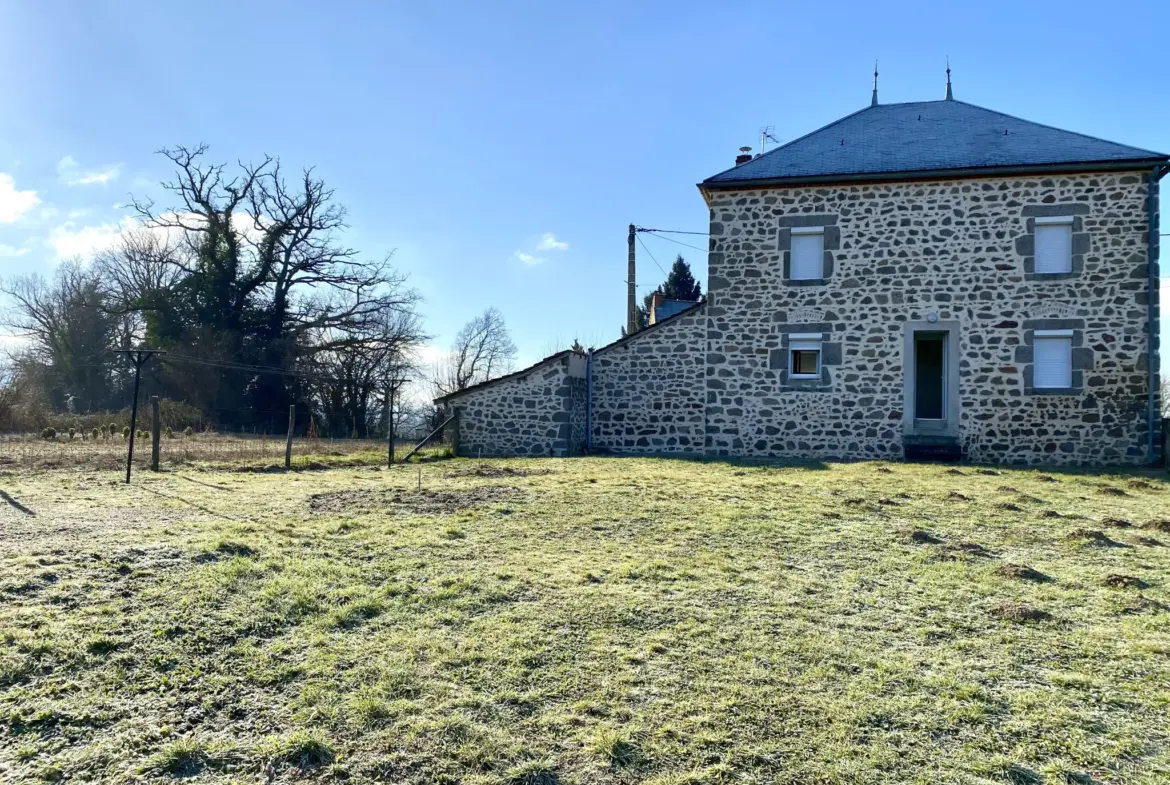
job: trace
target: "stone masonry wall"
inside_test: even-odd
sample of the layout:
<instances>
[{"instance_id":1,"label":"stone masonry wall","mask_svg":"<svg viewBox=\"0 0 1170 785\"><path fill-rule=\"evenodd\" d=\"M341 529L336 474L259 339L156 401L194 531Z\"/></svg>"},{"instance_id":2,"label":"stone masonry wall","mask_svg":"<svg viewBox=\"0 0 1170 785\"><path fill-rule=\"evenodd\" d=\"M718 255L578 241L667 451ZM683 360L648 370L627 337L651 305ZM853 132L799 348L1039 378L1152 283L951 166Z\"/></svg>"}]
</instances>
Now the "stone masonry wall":
<instances>
[{"instance_id":1,"label":"stone masonry wall","mask_svg":"<svg viewBox=\"0 0 1170 785\"><path fill-rule=\"evenodd\" d=\"M959 436L967 457L978 462L1136 464L1147 460L1147 297L1147 243L1146 180L1142 172L710 192L709 298L705 309L706 449L709 454L803 458L900 458L903 430L904 323L929 318L959 323ZM617 447L681 447L684 435L691 450L699 416L686 392L695 366L674 359L690 356L694 325L678 326L686 336L613 351L605 375L608 420L595 424L595 438L603 434ZM1074 329L1074 388L1053 394L1031 388L1031 342L1034 329ZM1074 273L1054 276L1035 275L1031 260L1035 216L1074 214ZM810 285L785 284L785 225L826 225L827 279ZM826 378L802 385L789 384L775 361L788 333L823 332L826 346ZM670 421L649 416L661 410L642 405L636 418L616 405L642 394L673 402ZM675 376L656 383L658 373L678 366Z\"/></svg>"},{"instance_id":2,"label":"stone masonry wall","mask_svg":"<svg viewBox=\"0 0 1170 785\"><path fill-rule=\"evenodd\" d=\"M593 353L592 429L594 449L624 452L700 454L704 448L704 375L706 318L704 305L689 310L614 344Z\"/></svg>"},{"instance_id":3,"label":"stone masonry wall","mask_svg":"<svg viewBox=\"0 0 1170 785\"><path fill-rule=\"evenodd\" d=\"M565 353L545 360L526 370L471 390L450 400L449 405L458 410L459 455L473 457L542 456L561 456L581 454L584 443L584 403L585 399L584 356Z\"/></svg>"}]
</instances>

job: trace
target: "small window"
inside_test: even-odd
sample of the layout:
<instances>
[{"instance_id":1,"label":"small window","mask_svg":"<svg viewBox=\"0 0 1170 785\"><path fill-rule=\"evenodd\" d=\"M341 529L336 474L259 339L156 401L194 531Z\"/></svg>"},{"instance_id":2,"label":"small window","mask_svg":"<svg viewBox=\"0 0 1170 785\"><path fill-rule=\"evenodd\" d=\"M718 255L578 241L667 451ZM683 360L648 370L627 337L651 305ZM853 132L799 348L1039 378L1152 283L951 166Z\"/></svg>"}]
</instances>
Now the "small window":
<instances>
[{"instance_id":1,"label":"small window","mask_svg":"<svg viewBox=\"0 0 1170 785\"><path fill-rule=\"evenodd\" d=\"M790 275L792 280L811 280L824 278L824 227L798 227L792 229L791 244L791 260Z\"/></svg>"},{"instance_id":2,"label":"small window","mask_svg":"<svg viewBox=\"0 0 1170 785\"><path fill-rule=\"evenodd\" d=\"M1072 384L1072 330L1039 330L1034 333L1033 346L1034 356L1033 387L1037 389L1071 388Z\"/></svg>"},{"instance_id":3,"label":"small window","mask_svg":"<svg viewBox=\"0 0 1170 785\"><path fill-rule=\"evenodd\" d=\"M1073 217L1041 217L1036 219L1035 232L1035 273L1067 273L1072 271L1072 231Z\"/></svg>"},{"instance_id":4,"label":"small window","mask_svg":"<svg viewBox=\"0 0 1170 785\"><path fill-rule=\"evenodd\" d=\"M790 368L790 378L819 378L821 367L821 342L820 337L802 336L789 338Z\"/></svg>"}]
</instances>

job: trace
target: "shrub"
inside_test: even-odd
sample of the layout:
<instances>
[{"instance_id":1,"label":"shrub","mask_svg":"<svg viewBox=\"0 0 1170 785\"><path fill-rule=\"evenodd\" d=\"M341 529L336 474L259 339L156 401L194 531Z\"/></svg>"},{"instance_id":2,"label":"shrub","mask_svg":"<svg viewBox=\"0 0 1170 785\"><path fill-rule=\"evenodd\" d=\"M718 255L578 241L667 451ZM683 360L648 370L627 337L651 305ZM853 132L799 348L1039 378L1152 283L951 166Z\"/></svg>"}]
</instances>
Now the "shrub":
<instances>
[{"instance_id":1,"label":"shrub","mask_svg":"<svg viewBox=\"0 0 1170 785\"><path fill-rule=\"evenodd\" d=\"M193 436L193 429L189 426L187 426L184 430L183 432L184 436L189 437Z\"/></svg>"},{"instance_id":2,"label":"shrub","mask_svg":"<svg viewBox=\"0 0 1170 785\"><path fill-rule=\"evenodd\" d=\"M130 430L129 426L124 426L121 432L124 439L128 439L130 434Z\"/></svg>"},{"instance_id":3,"label":"shrub","mask_svg":"<svg viewBox=\"0 0 1170 785\"><path fill-rule=\"evenodd\" d=\"M55 429L51 427L47 427L42 430L41 435L42 439L50 440L55 439L56 435Z\"/></svg>"},{"instance_id":4,"label":"shrub","mask_svg":"<svg viewBox=\"0 0 1170 785\"><path fill-rule=\"evenodd\" d=\"M169 439L175 436L171 427L167 426L164 431L165 437Z\"/></svg>"}]
</instances>

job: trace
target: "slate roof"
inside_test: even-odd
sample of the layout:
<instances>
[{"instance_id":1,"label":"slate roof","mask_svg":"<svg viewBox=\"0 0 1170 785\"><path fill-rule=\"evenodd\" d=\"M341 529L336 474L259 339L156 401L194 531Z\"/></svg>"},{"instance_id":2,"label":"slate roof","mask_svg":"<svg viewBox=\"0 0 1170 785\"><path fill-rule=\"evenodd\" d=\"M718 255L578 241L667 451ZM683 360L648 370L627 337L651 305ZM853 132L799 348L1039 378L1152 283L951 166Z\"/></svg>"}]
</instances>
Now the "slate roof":
<instances>
[{"instance_id":1,"label":"slate roof","mask_svg":"<svg viewBox=\"0 0 1170 785\"><path fill-rule=\"evenodd\" d=\"M943 100L870 106L702 182L700 188L740 187L747 181L822 181L899 179L919 174L1012 168L1051 168L1071 164L1092 164L1094 168L1121 168L1123 162L1150 165L1168 160L1165 155L1035 123L959 101Z\"/></svg>"},{"instance_id":2,"label":"slate roof","mask_svg":"<svg viewBox=\"0 0 1170 785\"><path fill-rule=\"evenodd\" d=\"M657 321L668 318L692 307L699 305L699 301L694 301L670 299L662 299L655 309L655 317Z\"/></svg>"}]
</instances>

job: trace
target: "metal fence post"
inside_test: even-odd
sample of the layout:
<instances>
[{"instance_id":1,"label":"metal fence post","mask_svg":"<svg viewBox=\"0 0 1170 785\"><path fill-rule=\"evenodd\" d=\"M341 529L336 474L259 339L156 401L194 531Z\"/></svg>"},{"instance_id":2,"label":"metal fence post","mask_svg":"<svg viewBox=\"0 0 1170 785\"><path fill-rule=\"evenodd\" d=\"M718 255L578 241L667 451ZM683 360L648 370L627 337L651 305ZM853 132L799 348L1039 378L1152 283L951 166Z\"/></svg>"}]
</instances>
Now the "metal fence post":
<instances>
[{"instance_id":1,"label":"metal fence post","mask_svg":"<svg viewBox=\"0 0 1170 785\"><path fill-rule=\"evenodd\" d=\"M295 405L290 405L289 410L289 418L285 450L284 466L286 470L291 469L291 464L292 448L295 424Z\"/></svg>"},{"instance_id":2,"label":"metal fence post","mask_svg":"<svg viewBox=\"0 0 1170 785\"><path fill-rule=\"evenodd\" d=\"M152 454L151 469L156 472L159 471L160 453L160 401L158 395L151 397L152 413Z\"/></svg>"}]
</instances>

